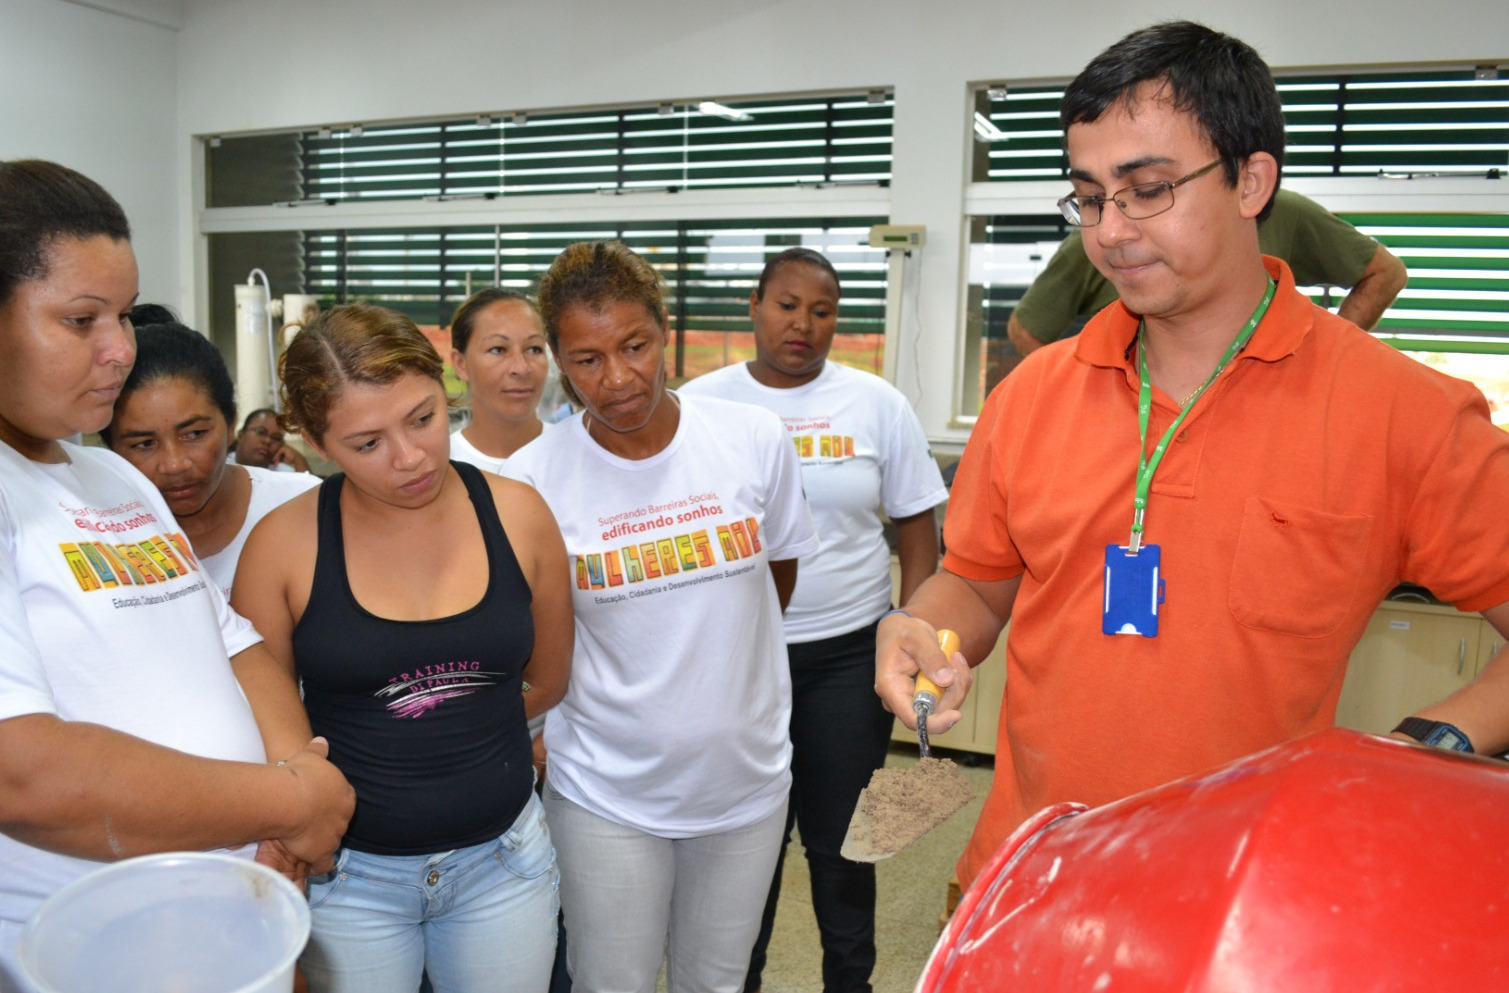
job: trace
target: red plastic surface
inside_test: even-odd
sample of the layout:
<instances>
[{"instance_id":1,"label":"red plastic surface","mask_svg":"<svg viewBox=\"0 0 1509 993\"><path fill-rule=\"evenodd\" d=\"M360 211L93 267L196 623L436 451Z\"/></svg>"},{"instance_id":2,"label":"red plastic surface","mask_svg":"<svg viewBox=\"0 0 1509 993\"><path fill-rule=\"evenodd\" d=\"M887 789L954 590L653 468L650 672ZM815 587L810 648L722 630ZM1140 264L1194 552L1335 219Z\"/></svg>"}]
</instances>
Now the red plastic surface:
<instances>
[{"instance_id":1,"label":"red plastic surface","mask_svg":"<svg viewBox=\"0 0 1509 993\"><path fill-rule=\"evenodd\" d=\"M1024 991L1063 993L1249 993L1253 991L1389 993L1427 989L1509 991L1509 764L1449 753L1341 729L1331 729L1097 809L1066 803L1039 813L1010 837L963 899L935 949L917 989L921 993Z\"/></svg>"}]
</instances>

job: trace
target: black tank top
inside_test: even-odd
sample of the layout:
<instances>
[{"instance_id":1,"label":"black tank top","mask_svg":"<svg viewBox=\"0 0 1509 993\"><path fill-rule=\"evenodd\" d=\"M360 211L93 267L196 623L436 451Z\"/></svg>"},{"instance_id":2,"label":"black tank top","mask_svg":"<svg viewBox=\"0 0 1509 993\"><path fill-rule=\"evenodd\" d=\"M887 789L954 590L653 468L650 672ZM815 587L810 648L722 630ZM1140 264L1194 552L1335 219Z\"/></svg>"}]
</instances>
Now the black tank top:
<instances>
[{"instance_id":1,"label":"black tank top","mask_svg":"<svg viewBox=\"0 0 1509 993\"><path fill-rule=\"evenodd\" d=\"M347 578L339 497L345 478L338 474L322 483L318 504L318 550L309 604L292 634L292 649L314 733L329 738L331 760L354 786L358 803L343 843L356 850L385 855L425 854L479 844L501 835L520 813L532 790L532 755L522 699L522 671L531 654L534 640L529 587L501 525L490 489L477 468L453 462L476 510L488 556L489 582L480 603L458 615L425 621L395 621L374 616L357 604ZM413 556L390 563L393 569L425 569L427 556L419 548Z\"/></svg>"}]
</instances>

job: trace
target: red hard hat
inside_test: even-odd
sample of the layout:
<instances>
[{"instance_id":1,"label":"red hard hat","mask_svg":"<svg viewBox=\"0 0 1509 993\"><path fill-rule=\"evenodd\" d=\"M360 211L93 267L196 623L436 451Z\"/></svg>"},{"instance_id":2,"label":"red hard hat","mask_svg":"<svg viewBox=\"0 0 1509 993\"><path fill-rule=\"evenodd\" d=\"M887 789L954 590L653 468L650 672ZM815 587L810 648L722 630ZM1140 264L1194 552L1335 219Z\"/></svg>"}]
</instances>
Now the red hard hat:
<instances>
[{"instance_id":1,"label":"red hard hat","mask_svg":"<svg viewBox=\"0 0 1509 993\"><path fill-rule=\"evenodd\" d=\"M1509 990L1509 765L1335 728L1087 812L1082 805L1062 804L1040 812L1009 837L964 897L927 965L917 993L1024 991L1062 993L1233 993L1252 991L1377 993L1435 988L1481 991Z\"/></svg>"}]
</instances>

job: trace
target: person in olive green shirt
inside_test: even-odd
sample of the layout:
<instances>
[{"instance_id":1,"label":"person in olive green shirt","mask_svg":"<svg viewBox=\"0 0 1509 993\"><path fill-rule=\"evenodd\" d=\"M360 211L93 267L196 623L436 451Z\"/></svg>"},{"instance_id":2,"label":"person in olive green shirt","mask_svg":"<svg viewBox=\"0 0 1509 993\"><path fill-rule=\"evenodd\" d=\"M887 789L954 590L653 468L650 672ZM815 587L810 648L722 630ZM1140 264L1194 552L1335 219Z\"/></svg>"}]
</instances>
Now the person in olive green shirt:
<instances>
[{"instance_id":1,"label":"person in olive green shirt","mask_svg":"<svg viewBox=\"0 0 1509 993\"><path fill-rule=\"evenodd\" d=\"M1311 199L1281 188L1275 196L1271 216L1257 228L1261 252L1286 260L1299 286L1337 286L1351 289L1339 308L1339 315L1367 331L1373 328L1407 282L1404 264L1380 244ZM1008 338L1023 356L1063 336L1076 317L1092 315L1118 298L1114 286L1090 263L1083 249L1080 229L1073 230L1026 292L1008 322Z\"/></svg>"}]
</instances>

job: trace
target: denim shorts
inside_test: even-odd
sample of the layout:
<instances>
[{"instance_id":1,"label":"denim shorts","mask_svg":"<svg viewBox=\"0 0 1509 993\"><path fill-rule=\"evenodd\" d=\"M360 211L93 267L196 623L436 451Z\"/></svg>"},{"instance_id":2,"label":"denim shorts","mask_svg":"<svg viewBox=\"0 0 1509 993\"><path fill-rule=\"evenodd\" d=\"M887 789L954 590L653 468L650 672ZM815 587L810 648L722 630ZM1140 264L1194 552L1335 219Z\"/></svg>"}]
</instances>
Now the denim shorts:
<instances>
[{"instance_id":1,"label":"denim shorts","mask_svg":"<svg viewBox=\"0 0 1509 993\"><path fill-rule=\"evenodd\" d=\"M300 963L314 993L415 993L423 971L428 971L435 993L486 988L541 993L548 988L557 930L558 882L555 855L538 798L532 796L510 829L498 838L475 846L427 855L391 856L341 849L334 871L311 879L309 889L313 933Z\"/></svg>"}]
</instances>

